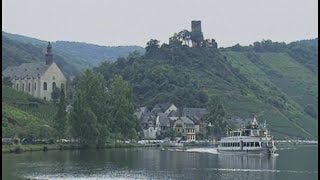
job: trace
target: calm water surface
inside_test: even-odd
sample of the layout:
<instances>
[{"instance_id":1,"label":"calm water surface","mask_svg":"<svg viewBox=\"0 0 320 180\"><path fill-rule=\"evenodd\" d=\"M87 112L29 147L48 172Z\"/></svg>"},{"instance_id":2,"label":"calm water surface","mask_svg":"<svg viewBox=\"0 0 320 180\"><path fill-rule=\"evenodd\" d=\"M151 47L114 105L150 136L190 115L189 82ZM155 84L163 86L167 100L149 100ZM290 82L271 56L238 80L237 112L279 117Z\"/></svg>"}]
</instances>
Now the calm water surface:
<instances>
[{"instance_id":1,"label":"calm water surface","mask_svg":"<svg viewBox=\"0 0 320 180\"><path fill-rule=\"evenodd\" d=\"M225 155L202 152L208 150L208 148L199 148L194 152L182 152L162 151L156 148L142 148L120 149L69 151L29 152L19 154L2 154L2 179L12 180L19 179L61 179L65 180L74 179L193 179L209 179L224 180L228 179L237 180L237 179L246 180L264 179L269 180L310 180L317 179L318 175L318 146L312 145L299 146L292 148L281 148L277 153L280 155L275 157L256 156Z\"/></svg>"}]
</instances>

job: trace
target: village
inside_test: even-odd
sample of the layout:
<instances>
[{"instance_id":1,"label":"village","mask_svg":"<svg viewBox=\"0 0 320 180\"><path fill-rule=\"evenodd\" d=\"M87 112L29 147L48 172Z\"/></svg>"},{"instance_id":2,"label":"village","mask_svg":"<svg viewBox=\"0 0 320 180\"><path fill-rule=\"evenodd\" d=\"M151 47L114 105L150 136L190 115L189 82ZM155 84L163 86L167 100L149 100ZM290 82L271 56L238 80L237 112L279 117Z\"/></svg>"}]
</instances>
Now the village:
<instances>
[{"instance_id":1,"label":"village","mask_svg":"<svg viewBox=\"0 0 320 180\"><path fill-rule=\"evenodd\" d=\"M204 119L205 116L208 112L206 108L185 108L179 109L173 104L168 103L164 104L157 104L150 110L146 107L141 107L137 110L135 114L141 123L143 135L143 139L150 140L169 138L172 140L179 141L193 142L197 140L203 140L207 131L207 127L212 125L205 122Z\"/></svg>"}]
</instances>

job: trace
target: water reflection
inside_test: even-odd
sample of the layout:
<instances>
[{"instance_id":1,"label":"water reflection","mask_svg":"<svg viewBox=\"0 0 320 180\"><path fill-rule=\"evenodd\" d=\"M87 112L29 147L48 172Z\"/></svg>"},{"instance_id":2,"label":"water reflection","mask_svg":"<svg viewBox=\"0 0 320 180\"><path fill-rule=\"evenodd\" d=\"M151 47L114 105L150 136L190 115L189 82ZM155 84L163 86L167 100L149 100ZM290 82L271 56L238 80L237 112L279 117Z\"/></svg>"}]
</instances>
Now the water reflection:
<instances>
[{"instance_id":1,"label":"water reflection","mask_svg":"<svg viewBox=\"0 0 320 180\"><path fill-rule=\"evenodd\" d=\"M17 179L20 177L27 177L35 179L76 179L80 178L87 179L215 179L219 180L230 179L244 179L248 180L259 179L315 179L317 176L317 160L313 158L313 154L317 153L317 148L310 149L285 150L283 154L273 158L266 156L253 155L253 156L215 154L191 152L181 152L163 151L153 148L136 148L134 149L116 149L94 150L70 151L54 151L25 153L17 155L13 154L9 154L3 155L2 165L3 175L3 179Z\"/></svg>"},{"instance_id":2,"label":"water reflection","mask_svg":"<svg viewBox=\"0 0 320 180\"><path fill-rule=\"evenodd\" d=\"M232 174L237 174L238 178L241 177L241 179L275 179L275 173L277 172L276 167L276 165L277 157L274 157L262 155L231 155L219 154L218 157L218 162L219 166L216 170L222 171L229 175Z\"/></svg>"}]
</instances>

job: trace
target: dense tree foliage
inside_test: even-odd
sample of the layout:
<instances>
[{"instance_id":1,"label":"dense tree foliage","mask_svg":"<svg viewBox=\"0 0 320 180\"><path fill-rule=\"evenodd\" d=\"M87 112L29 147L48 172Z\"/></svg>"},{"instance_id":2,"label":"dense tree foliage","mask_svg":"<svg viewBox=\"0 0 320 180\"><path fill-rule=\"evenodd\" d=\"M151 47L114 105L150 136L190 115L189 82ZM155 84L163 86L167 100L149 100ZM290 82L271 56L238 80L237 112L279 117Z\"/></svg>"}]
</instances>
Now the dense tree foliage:
<instances>
[{"instance_id":1,"label":"dense tree foliage","mask_svg":"<svg viewBox=\"0 0 320 180\"><path fill-rule=\"evenodd\" d=\"M227 127L227 123L225 118L226 116L226 112L223 104L221 100L218 96L211 96L208 103L208 114L206 117L206 121L212 125L210 126L208 126L208 134L210 135L219 136L224 135L225 131Z\"/></svg>"},{"instance_id":2,"label":"dense tree foliage","mask_svg":"<svg viewBox=\"0 0 320 180\"><path fill-rule=\"evenodd\" d=\"M234 116L249 117L257 111L266 110L265 117L271 123L270 128L276 135L309 138L317 136L316 120L318 115L317 106L317 100L318 95L316 79L317 67L317 39L294 42L289 44L273 42L267 39L249 46L242 46L238 44L229 48L217 48L216 40L201 40L201 47L189 47L192 35L184 29L170 38L169 44L160 44L155 38L147 43L146 53L142 55L141 51L136 51L130 54L125 58L120 58L115 62L104 62L93 71L86 71L75 79L75 87L67 92L67 103L74 103L67 126L71 127L72 136L80 139L83 145L103 145L108 138L119 139L128 139L137 137L139 126L133 114L134 107L143 106L151 107L155 104L171 102L180 107L207 107L211 109L218 107L219 117L212 109L210 122L216 123L215 130L209 133L216 133L221 132L225 125L223 120L228 120ZM57 115L62 113L62 105L44 101L6 87L3 97L3 136L12 136L16 134L22 137L46 138L52 136L53 129L60 129L55 124ZM5 66L19 64L25 62L36 62L43 61L44 49L46 42L39 47L38 40L34 40L26 46L30 39L23 43L24 37L15 40L11 38L3 39L3 62ZM59 59L70 62L69 55L61 53L56 57L59 65ZM72 62L83 67L76 57ZM208 99L210 95L217 95L218 97ZM75 51L81 50L79 44L72 44L79 47ZM69 66L62 63L63 70ZM66 44L60 47L68 48ZM4 84L11 85L4 80ZM76 52L70 54L82 54ZM71 46L68 52L72 51Z\"/></svg>"},{"instance_id":3,"label":"dense tree foliage","mask_svg":"<svg viewBox=\"0 0 320 180\"><path fill-rule=\"evenodd\" d=\"M76 88L76 98L74 108L71 113L70 120L73 136L80 140L81 144L86 145L92 145L103 146L108 138L119 138L126 139L137 138L137 133L139 126L136 118L134 115L134 110L132 94L132 90L129 84L120 76L116 76L113 78L111 86L108 88L101 74L87 70L77 79ZM111 136L112 134L117 136Z\"/></svg>"},{"instance_id":4,"label":"dense tree foliage","mask_svg":"<svg viewBox=\"0 0 320 180\"><path fill-rule=\"evenodd\" d=\"M60 98L58 106L57 104L58 108L57 113L55 119L54 126L55 130L56 128L57 134L58 139L61 139L61 137L65 137L66 135L67 125L67 121L66 102L65 93L63 89L61 89L60 92Z\"/></svg>"}]
</instances>

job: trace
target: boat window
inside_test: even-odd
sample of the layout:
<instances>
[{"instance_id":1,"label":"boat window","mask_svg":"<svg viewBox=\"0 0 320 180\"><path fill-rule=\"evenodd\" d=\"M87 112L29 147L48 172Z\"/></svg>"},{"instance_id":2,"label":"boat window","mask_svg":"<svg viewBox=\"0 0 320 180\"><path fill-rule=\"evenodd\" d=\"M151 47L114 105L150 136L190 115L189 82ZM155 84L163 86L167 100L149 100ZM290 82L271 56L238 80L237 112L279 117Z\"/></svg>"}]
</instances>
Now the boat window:
<instances>
[{"instance_id":1,"label":"boat window","mask_svg":"<svg viewBox=\"0 0 320 180\"><path fill-rule=\"evenodd\" d=\"M245 143L244 141L243 146L246 147L246 142Z\"/></svg>"},{"instance_id":2,"label":"boat window","mask_svg":"<svg viewBox=\"0 0 320 180\"><path fill-rule=\"evenodd\" d=\"M238 141L237 146L238 147L240 147L240 143Z\"/></svg>"},{"instance_id":3,"label":"boat window","mask_svg":"<svg viewBox=\"0 0 320 180\"><path fill-rule=\"evenodd\" d=\"M260 147L259 142L255 142L255 147Z\"/></svg>"},{"instance_id":4,"label":"boat window","mask_svg":"<svg viewBox=\"0 0 320 180\"><path fill-rule=\"evenodd\" d=\"M250 146L253 147L254 147L254 142L250 142Z\"/></svg>"},{"instance_id":5,"label":"boat window","mask_svg":"<svg viewBox=\"0 0 320 180\"><path fill-rule=\"evenodd\" d=\"M250 131L249 130L245 130L244 132L244 136L249 136L250 135Z\"/></svg>"},{"instance_id":6,"label":"boat window","mask_svg":"<svg viewBox=\"0 0 320 180\"><path fill-rule=\"evenodd\" d=\"M240 136L240 132L232 132L231 135L234 136Z\"/></svg>"}]
</instances>

